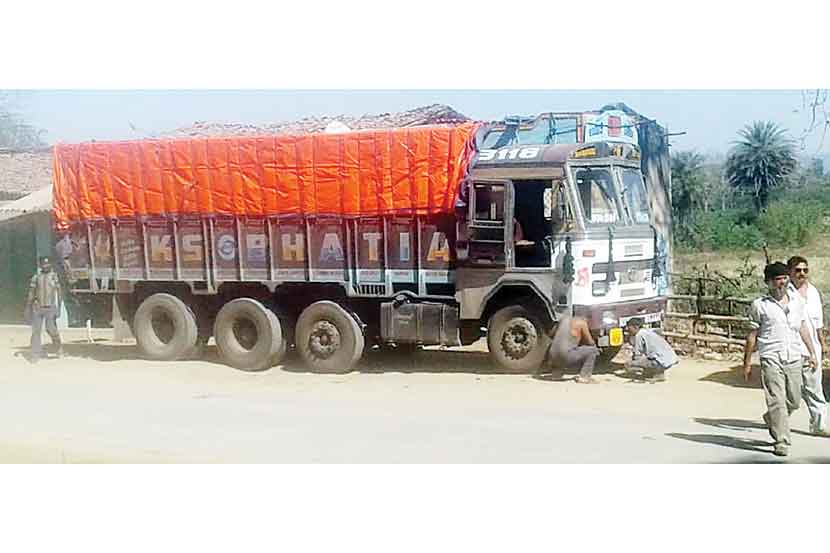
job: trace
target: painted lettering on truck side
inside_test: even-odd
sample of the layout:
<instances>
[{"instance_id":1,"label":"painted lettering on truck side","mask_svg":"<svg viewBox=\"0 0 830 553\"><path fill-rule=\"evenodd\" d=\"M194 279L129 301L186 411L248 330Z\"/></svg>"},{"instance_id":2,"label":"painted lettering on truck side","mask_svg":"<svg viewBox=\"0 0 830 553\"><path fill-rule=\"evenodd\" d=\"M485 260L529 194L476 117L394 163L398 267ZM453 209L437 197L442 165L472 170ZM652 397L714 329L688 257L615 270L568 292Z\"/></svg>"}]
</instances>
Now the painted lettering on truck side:
<instances>
[{"instance_id":1,"label":"painted lettering on truck side","mask_svg":"<svg viewBox=\"0 0 830 553\"><path fill-rule=\"evenodd\" d=\"M384 266L390 271L393 282L414 282L416 266L417 230L414 219L401 218L387 220L384 239L384 225L380 219L357 223L357 236L351 226L349 245L342 222L313 223L309 225L310 235L306 235L305 223L297 222L271 224L272 245L269 249L267 228L264 221L248 221L238 227L231 221L217 221L214 226L213 241L209 246L218 279L238 279L240 255L245 278L265 279L269 273L269 251L277 280L306 280L309 261L314 278L345 279L347 245L355 257L358 279L364 282L381 281ZM180 277L197 279L205 278L206 250L201 222L179 224L177 244L170 224L165 221L156 221L146 224L144 239L152 278L173 279L177 248ZM421 254L420 267L427 281L446 282L450 275L450 264L455 257L447 234L436 224L424 221L421 225ZM128 278L143 278L143 249L136 227L125 224L119 227L118 236L129 234L131 275L123 275ZM244 246L240 251L238 244L240 237ZM119 241L119 255L122 248Z\"/></svg>"}]
</instances>

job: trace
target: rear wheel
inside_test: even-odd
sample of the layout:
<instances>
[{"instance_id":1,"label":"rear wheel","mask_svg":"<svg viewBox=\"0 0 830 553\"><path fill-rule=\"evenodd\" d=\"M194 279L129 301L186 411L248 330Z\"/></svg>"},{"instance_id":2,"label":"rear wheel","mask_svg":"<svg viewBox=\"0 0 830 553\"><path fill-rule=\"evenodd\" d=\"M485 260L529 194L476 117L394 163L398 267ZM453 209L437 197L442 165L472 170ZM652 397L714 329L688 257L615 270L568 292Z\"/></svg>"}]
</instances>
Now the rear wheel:
<instances>
[{"instance_id":1,"label":"rear wheel","mask_svg":"<svg viewBox=\"0 0 830 553\"><path fill-rule=\"evenodd\" d=\"M133 322L133 328L139 349L144 356L150 359L167 361L187 358L197 345L198 331L194 314L181 299L167 293L156 293L146 298L136 311Z\"/></svg>"},{"instance_id":2,"label":"rear wheel","mask_svg":"<svg viewBox=\"0 0 830 553\"><path fill-rule=\"evenodd\" d=\"M249 298L238 298L224 305L217 315L214 325L214 336L220 356L226 363L240 370L254 371L267 369L281 360L286 348L280 323L276 315L259 301Z\"/></svg>"},{"instance_id":3,"label":"rear wheel","mask_svg":"<svg viewBox=\"0 0 830 553\"><path fill-rule=\"evenodd\" d=\"M365 344L363 333L356 320L338 304L330 301L319 301L307 307L300 316L297 322L295 337L297 350L304 361L311 369L320 372L342 373L349 372L362 355Z\"/></svg>"},{"instance_id":4,"label":"rear wheel","mask_svg":"<svg viewBox=\"0 0 830 553\"><path fill-rule=\"evenodd\" d=\"M508 372L515 373L539 372L545 359L551 340L546 333L538 317L522 306L507 306L498 311L489 319L487 337L490 355L498 367Z\"/></svg>"}]
</instances>

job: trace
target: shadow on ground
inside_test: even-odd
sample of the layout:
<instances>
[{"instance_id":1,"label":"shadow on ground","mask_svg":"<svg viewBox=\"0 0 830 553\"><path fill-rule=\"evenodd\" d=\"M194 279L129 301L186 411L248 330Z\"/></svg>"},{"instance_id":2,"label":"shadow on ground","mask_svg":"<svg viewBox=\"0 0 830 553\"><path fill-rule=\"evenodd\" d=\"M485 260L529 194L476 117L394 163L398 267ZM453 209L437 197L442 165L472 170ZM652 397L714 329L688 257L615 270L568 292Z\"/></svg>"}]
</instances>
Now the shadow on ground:
<instances>
[{"instance_id":1,"label":"shadow on ground","mask_svg":"<svg viewBox=\"0 0 830 553\"><path fill-rule=\"evenodd\" d=\"M420 350L414 353L385 350L367 350L352 372L367 373L401 372L406 373L461 373L494 375L503 374L524 374L537 376L532 372L514 373L502 370L492 364L487 353L472 351L456 351ZM114 362L143 359L135 344L91 343L83 341L64 343L63 347L66 357L84 358L102 362ZM291 350L278 368L293 373L312 373L316 372L304 365L298 354ZM208 363L223 364L214 344L206 347L197 360ZM29 347L18 347L15 356L28 358ZM568 378L555 378L542 376L538 377L543 380L568 380ZM49 358L50 363L58 360ZM52 352L47 345L46 350Z\"/></svg>"},{"instance_id":2,"label":"shadow on ground","mask_svg":"<svg viewBox=\"0 0 830 553\"><path fill-rule=\"evenodd\" d=\"M719 462L716 464L830 464L830 457L813 457L791 458L785 458L770 456L771 457L763 458L753 457L741 458Z\"/></svg>"},{"instance_id":3,"label":"shadow on ground","mask_svg":"<svg viewBox=\"0 0 830 553\"><path fill-rule=\"evenodd\" d=\"M767 430L766 425L760 422L740 419L718 418L694 418L693 420L698 423L724 429L732 430L747 431L753 429Z\"/></svg>"},{"instance_id":4,"label":"shadow on ground","mask_svg":"<svg viewBox=\"0 0 830 553\"><path fill-rule=\"evenodd\" d=\"M515 372L507 371L494 365L487 352L471 351L422 349L414 352L380 349L367 350L352 372L375 374L390 372L409 373L449 373L495 375L517 374L531 376L537 380L551 382L570 382L579 371L575 369L554 370ZM119 344L100 340L96 343L89 343L85 341L67 342L63 347L66 356L70 357L91 359L102 362L114 362L143 359L136 345L132 343ZM293 348L276 368L295 373L318 373L306 366ZM207 363L224 364L221 360L215 345L210 345L205 347L198 360ZM598 375L615 375L614 370L621 365L598 365L593 374ZM18 347L16 355L28 358L28 347Z\"/></svg>"},{"instance_id":5,"label":"shadow on ground","mask_svg":"<svg viewBox=\"0 0 830 553\"><path fill-rule=\"evenodd\" d=\"M717 445L730 448L761 453L771 453L772 442L714 434L696 434L674 433L667 433L666 436L704 444Z\"/></svg>"},{"instance_id":6,"label":"shadow on ground","mask_svg":"<svg viewBox=\"0 0 830 553\"><path fill-rule=\"evenodd\" d=\"M753 372L749 381L745 380L743 374L743 365L736 365L727 370L717 371L699 379L700 381L709 382L713 382L739 388L761 389L759 373L759 367L753 365Z\"/></svg>"}]
</instances>

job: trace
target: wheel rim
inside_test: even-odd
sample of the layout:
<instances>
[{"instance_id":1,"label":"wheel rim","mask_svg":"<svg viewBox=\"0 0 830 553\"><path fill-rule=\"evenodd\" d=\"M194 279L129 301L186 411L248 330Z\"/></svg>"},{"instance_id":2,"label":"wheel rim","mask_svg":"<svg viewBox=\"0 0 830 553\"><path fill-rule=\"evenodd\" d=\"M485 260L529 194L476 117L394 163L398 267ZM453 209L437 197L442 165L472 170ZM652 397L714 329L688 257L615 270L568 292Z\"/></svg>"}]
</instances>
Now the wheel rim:
<instances>
[{"instance_id":1,"label":"wheel rim","mask_svg":"<svg viewBox=\"0 0 830 553\"><path fill-rule=\"evenodd\" d=\"M536 346L538 342L538 334L535 325L529 320L522 318L517 318L508 322L503 333L501 342L502 348L506 356L511 359L519 360L527 356Z\"/></svg>"},{"instance_id":2,"label":"wheel rim","mask_svg":"<svg viewBox=\"0 0 830 553\"><path fill-rule=\"evenodd\" d=\"M340 349L341 343L341 336L339 331L335 325L328 321L319 321L313 325L311 331L309 339L309 348L311 353L317 358L326 359L332 356Z\"/></svg>"},{"instance_id":3,"label":"wheel rim","mask_svg":"<svg viewBox=\"0 0 830 553\"><path fill-rule=\"evenodd\" d=\"M234 323L232 329L234 337L240 346L247 351L253 350L259 339L259 334L257 326L251 319L245 318L238 318Z\"/></svg>"},{"instance_id":4,"label":"wheel rim","mask_svg":"<svg viewBox=\"0 0 830 553\"><path fill-rule=\"evenodd\" d=\"M152 311L151 322L152 329L158 340L164 344L169 344L174 338L176 329L175 322L168 312L162 309L156 309Z\"/></svg>"}]
</instances>

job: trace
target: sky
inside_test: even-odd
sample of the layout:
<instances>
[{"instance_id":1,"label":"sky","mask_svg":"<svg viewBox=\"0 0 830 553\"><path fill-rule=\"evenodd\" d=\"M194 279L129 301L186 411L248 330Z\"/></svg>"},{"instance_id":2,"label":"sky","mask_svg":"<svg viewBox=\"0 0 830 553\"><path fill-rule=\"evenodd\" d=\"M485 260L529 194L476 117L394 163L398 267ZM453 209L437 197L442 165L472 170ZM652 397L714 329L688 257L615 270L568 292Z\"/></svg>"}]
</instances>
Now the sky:
<instances>
[{"instance_id":1,"label":"sky","mask_svg":"<svg viewBox=\"0 0 830 553\"><path fill-rule=\"evenodd\" d=\"M406 110L431 103L445 103L473 119L494 120L512 114L531 115L546 111L592 110L613 102L623 102L644 115L656 119L673 133L686 132L671 139L675 150L693 149L708 155L726 153L740 128L755 120L771 120L788 129L796 139L809 124L809 115L803 110L801 90L685 90L590 90L586 91L564 90L406 90L313 90L32 90L10 92L16 110L31 124L45 130L47 143L129 139L171 130L200 121L258 124L298 119L309 116L363 115ZM819 129L807 141L803 156L830 157L830 137L820 146L821 133Z\"/></svg>"}]
</instances>

